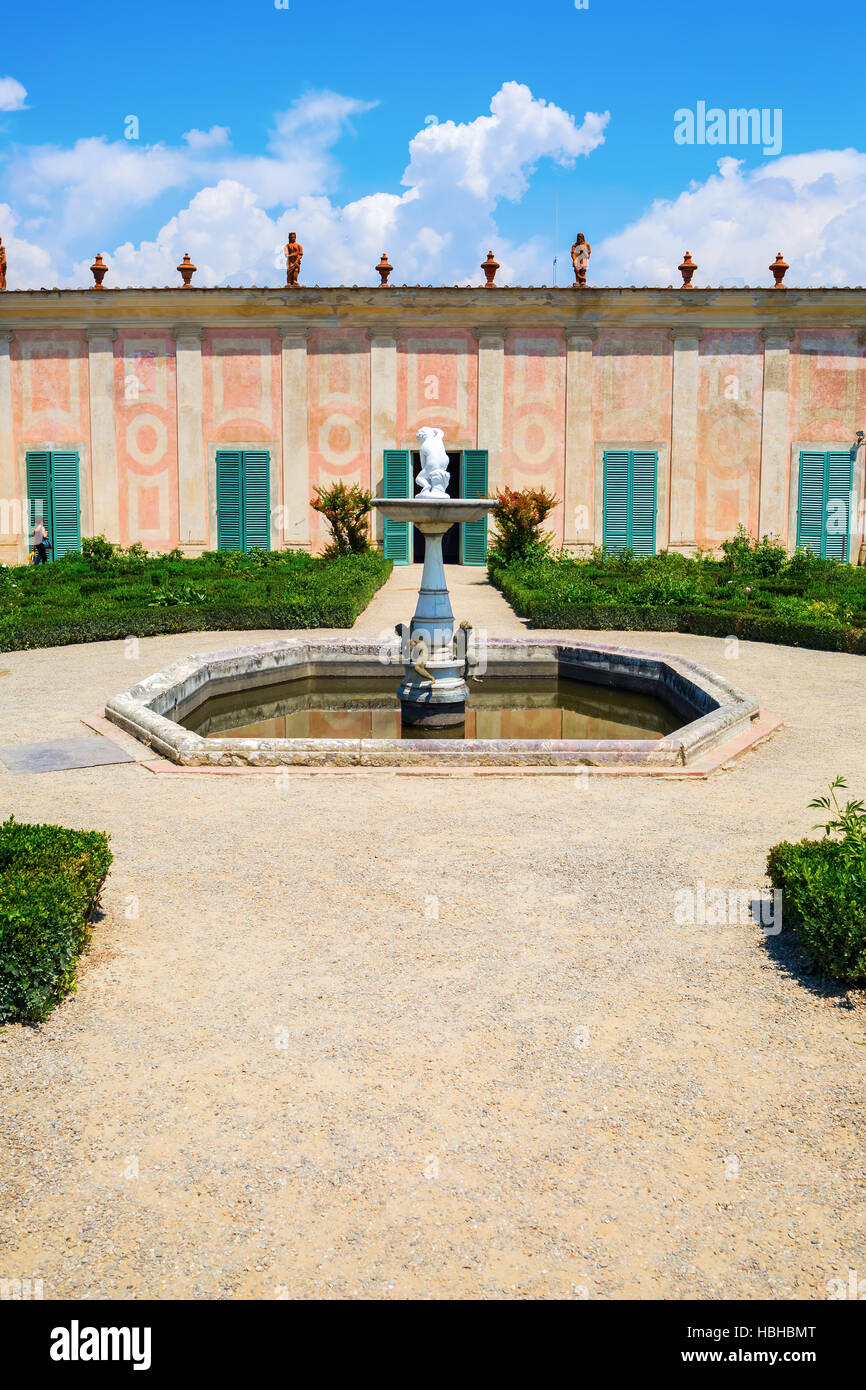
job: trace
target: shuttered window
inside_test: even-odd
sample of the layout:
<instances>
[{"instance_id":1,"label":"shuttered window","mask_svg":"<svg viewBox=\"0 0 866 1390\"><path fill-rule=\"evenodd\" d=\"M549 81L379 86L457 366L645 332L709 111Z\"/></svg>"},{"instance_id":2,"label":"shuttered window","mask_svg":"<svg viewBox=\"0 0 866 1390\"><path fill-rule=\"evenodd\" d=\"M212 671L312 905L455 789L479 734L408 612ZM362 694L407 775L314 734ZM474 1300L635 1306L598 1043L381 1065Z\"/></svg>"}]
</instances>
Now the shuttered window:
<instances>
[{"instance_id":1,"label":"shuttered window","mask_svg":"<svg viewBox=\"0 0 866 1390\"><path fill-rule=\"evenodd\" d=\"M410 498L413 494L412 462L410 451L401 449L385 449L383 459L384 496L388 498ZM398 522L385 518L383 533L384 555L398 565L407 565L412 561L413 548L412 523Z\"/></svg>"},{"instance_id":2,"label":"shuttered window","mask_svg":"<svg viewBox=\"0 0 866 1390\"><path fill-rule=\"evenodd\" d=\"M270 550L270 504L269 453L265 451L220 450L216 454L217 508L217 542L219 550L242 550L248 553L257 549Z\"/></svg>"},{"instance_id":3,"label":"shuttered window","mask_svg":"<svg viewBox=\"0 0 866 1390\"><path fill-rule=\"evenodd\" d=\"M658 454L654 451L611 450L604 453L603 464L603 545L612 552L631 548L638 556L655 554L656 542L657 483Z\"/></svg>"},{"instance_id":4,"label":"shuttered window","mask_svg":"<svg viewBox=\"0 0 866 1390\"><path fill-rule=\"evenodd\" d=\"M800 457L797 527L797 545L823 557L844 561L848 560L850 527L850 509L853 484L853 456L849 450L841 451L802 451Z\"/></svg>"},{"instance_id":5,"label":"shuttered window","mask_svg":"<svg viewBox=\"0 0 866 1390\"><path fill-rule=\"evenodd\" d=\"M79 481L79 457L77 451L27 451L26 467L29 519L29 542L37 516L42 517L52 545L51 556L56 560L69 551L79 551L81 546Z\"/></svg>"},{"instance_id":6,"label":"shuttered window","mask_svg":"<svg viewBox=\"0 0 866 1390\"><path fill-rule=\"evenodd\" d=\"M465 450L462 456L461 465L461 498L486 498L488 485L488 450ZM485 565L487 558L487 516L479 520L461 524L461 562L466 565Z\"/></svg>"}]
</instances>

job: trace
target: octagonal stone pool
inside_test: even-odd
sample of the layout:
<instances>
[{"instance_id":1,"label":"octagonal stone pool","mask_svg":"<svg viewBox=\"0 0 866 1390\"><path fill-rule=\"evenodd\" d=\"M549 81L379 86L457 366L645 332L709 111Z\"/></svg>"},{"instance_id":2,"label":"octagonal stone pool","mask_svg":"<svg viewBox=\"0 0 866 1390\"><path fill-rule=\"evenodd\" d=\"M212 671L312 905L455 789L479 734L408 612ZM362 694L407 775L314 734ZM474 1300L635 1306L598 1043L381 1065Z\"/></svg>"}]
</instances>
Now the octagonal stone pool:
<instances>
[{"instance_id":1,"label":"octagonal stone pool","mask_svg":"<svg viewBox=\"0 0 866 1390\"><path fill-rule=\"evenodd\" d=\"M384 665L380 645L369 641L296 638L188 657L107 702L106 717L178 765L197 767L308 765L368 766L445 765L683 767L747 731L760 712L757 702L710 670L682 658L602 644L563 642L529 636L488 641L483 681L472 683L464 727L419 736L417 729L400 729L395 666Z\"/></svg>"}]
</instances>

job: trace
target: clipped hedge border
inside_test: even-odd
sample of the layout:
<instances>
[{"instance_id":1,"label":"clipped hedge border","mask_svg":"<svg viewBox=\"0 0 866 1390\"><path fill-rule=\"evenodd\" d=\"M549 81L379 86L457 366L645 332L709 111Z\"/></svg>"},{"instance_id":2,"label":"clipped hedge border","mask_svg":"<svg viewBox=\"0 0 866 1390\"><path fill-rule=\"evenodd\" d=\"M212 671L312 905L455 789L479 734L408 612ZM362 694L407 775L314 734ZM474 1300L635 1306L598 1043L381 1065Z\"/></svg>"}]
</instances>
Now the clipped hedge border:
<instances>
[{"instance_id":1,"label":"clipped hedge border","mask_svg":"<svg viewBox=\"0 0 866 1390\"><path fill-rule=\"evenodd\" d=\"M624 604L577 604L557 599L541 590L534 590L514 578L502 567L491 567L490 581L499 588L518 614L528 618L532 628L677 632L716 637L735 636L744 640L866 655L866 629L846 628L840 624L788 620L776 615L717 608Z\"/></svg>"},{"instance_id":2,"label":"clipped hedge border","mask_svg":"<svg viewBox=\"0 0 866 1390\"><path fill-rule=\"evenodd\" d=\"M66 614L61 611L41 613L21 609L0 620L0 651L25 650L100 641L121 640L130 635L144 637L198 631L229 631L351 627L392 571L392 562L376 556L372 562L365 556L365 565L340 575L338 583L324 569L321 573L321 594L305 592L263 603L245 603L210 601L161 607L135 602L114 602L101 606L98 594L82 595L82 604ZM122 578L105 575L104 587L124 582Z\"/></svg>"},{"instance_id":3,"label":"clipped hedge border","mask_svg":"<svg viewBox=\"0 0 866 1390\"><path fill-rule=\"evenodd\" d=\"M0 1023L43 1021L62 998L75 989L79 957L89 942L91 925L112 860L106 833L74 830L48 824L28 825L9 820L0 825Z\"/></svg>"},{"instance_id":4,"label":"clipped hedge border","mask_svg":"<svg viewBox=\"0 0 866 1390\"><path fill-rule=\"evenodd\" d=\"M819 841L805 839L797 843L780 842L769 853L767 872L774 887L782 891L783 923L792 927L802 946L808 962L833 978L850 985L866 986L866 852L854 850L844 842L827 839Z\"/></svg>"}]
</instances>

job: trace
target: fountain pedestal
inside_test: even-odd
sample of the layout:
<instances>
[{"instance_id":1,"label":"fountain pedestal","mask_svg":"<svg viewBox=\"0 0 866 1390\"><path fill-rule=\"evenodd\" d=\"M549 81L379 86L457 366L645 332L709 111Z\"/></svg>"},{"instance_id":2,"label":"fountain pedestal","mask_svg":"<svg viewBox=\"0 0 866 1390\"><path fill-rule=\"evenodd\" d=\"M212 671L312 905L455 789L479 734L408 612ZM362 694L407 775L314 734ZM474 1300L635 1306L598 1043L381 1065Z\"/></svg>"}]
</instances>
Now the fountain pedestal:
<instances>
[{"instance_id":1,"label":"fountain pedestal","mask_svg":"<svg viewBox=\"0 0 866 1390\"><path fill-rule=\"evenodd\" d=\"M425 537L425 558L418 598L410 630L410 653L398 691L403 723L417 727L440 728L463 724L465 716L465 703L469 690L463 678L463 656L454 652L454 617L446 581L442 552L442 537L453 524L479 520L495 508L495 499L463 499L424 496L412 499L374 499L372 505L390 520L413 523Z\"/></svg>"}]
</instances>

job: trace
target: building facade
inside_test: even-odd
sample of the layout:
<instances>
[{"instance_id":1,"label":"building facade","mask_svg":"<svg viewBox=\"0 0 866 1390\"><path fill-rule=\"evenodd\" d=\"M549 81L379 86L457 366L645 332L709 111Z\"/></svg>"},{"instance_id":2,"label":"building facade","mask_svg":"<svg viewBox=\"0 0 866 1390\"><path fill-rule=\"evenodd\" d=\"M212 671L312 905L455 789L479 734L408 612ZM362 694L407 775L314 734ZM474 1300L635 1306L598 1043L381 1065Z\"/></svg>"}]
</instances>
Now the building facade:
<instances>
[{"instance_id":1,"label":"building facade","mask_svg":"<svg viewBox=\"0 0 866 1390\"><path fill-rule=\"evenodd\" d=\"M180 549L192 555L218 547L322 548L328 528L309 503L314 489L340 480L398 496L411 490L416 431L424 423L444 428L456 495L544 486L561 500L550 522L558 542L579 553L600 544L641 550L715 548L742 524L753 536L769 534L863 564L864 452L856 432L866 428L866 290L718 289L376 288L8 291L0 296L0 562L19 563L26 557L33 516L43 513L58 555L91 533L154 550ZM399 527L377 538L399 563L413 559L413 537ZM485 535L460 536L451 559L483 564Z\"/></svg>"}]
</instances>

